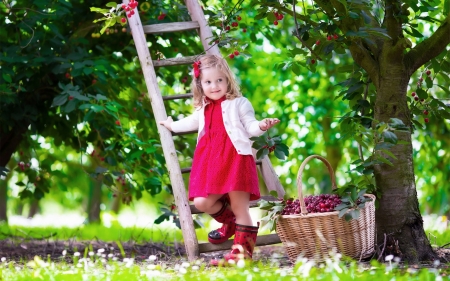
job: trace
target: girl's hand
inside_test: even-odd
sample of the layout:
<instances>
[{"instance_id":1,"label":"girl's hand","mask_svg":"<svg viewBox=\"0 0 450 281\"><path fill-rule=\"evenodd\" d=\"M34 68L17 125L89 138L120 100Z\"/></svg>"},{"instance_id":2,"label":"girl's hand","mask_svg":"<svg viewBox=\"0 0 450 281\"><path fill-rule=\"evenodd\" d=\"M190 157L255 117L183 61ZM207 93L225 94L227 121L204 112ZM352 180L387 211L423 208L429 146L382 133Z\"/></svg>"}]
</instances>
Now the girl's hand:
<instances>
[{"instance_id":1,"label":"girl's hand","mask_svg":"<svg viewBox=\"0 0 450 281\"><path fill-rule=\"evenodd\" d=\"M259 124L259 126L262 131L266 131L280 122L280 120L276 118L266 118L262 120L261 120Z\"/></svg>"},{"instance_id":2,"label":"girl's hand","mask_svg":"<svg viewBox=\"0 0 450 281\"><path fill-rule=\"evenodd\" d=\"M172 117L168 116L170 117L166 118L168 119L164 121L160 121L159 124L165 126L168 130L172 131L171 124L173 121Z\"/></svg>"}]
</instances>

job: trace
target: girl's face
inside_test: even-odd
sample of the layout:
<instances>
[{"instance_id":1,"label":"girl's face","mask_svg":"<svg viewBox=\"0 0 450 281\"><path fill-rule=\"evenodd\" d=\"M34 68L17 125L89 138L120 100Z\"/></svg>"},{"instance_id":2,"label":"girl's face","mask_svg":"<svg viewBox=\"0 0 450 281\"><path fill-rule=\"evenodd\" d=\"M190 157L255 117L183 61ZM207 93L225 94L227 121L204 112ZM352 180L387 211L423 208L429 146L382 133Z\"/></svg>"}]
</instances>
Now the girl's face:
<instances>
[{"instance_id":1,"label":"girl's face","mask_svg":"<svg viewBox=\"0 0 450 281\"><path fill-rule=\"evenodd\" d=\"M212 100L217 100L223 97L227 93L228 83L226 76L223 72L213 67L208 68L201 70L201 84L203 91L206 96Z\"/></svg>"}]
</instances>

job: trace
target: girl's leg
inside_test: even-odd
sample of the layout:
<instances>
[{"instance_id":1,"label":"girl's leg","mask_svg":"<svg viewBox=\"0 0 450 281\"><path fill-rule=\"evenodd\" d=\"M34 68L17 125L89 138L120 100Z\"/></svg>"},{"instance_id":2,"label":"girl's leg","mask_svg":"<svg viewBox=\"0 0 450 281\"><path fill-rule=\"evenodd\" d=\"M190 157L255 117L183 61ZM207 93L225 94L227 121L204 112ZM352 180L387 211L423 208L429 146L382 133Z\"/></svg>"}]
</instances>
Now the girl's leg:
<instances>
[{"instance_id":1,"label":"girl's leg","mask_svg":"<svg viewBox=\"0 0 450 281\"><path fill-rule=\"evenodd\" d=\"M252 226L253 224L250 214L249 208L250 194L250 193L242 191L231 191L233 192L229 192L229 193L231 208L236 217L236 223L239 224L243 225Z\"/></svg>"},{"instance_id":2,"label":"girl's leg","mask_svg":"<svg viewBox=\"0 0 450 281\"><path fill-rule=\"evenodd\" d=\"M223 205L223 204L219 199L224 195L218 194L212 194L207 197L198 197L194 198L194 204L197 209L205 213L210 214L214 214L220 211Z\"/></svg>"}]
</instances>

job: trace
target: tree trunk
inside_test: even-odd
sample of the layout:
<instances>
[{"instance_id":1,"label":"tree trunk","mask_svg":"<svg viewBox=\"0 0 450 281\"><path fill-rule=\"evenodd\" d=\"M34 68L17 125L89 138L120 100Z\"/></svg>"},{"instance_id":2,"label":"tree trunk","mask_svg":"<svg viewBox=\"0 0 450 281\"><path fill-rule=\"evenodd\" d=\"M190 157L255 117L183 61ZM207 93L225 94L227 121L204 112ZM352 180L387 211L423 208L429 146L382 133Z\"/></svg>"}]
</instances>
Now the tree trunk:
<instances>
[{"instance_id":1,"label":"tree trunk","mask_svg":"<svg viewBox=\"0 0 450 281\"><path fill-rule=\"evenodd\" d=\"M102 175L97 179L92 179L90 182L89 200L88 205L88 222L91 223L100 223L100 211L101 197L102 193L101 190L102 184L102 180L103 179L99 178L104 176Z\"/></svg>"},{"instance_id":2,"label":"tree trunk","mask_svg":"<svg viewBox=\"0 0 450 281\"><path fill-rule=\"evenodd\" d=\"M7 179L2 180L1 178L0 180L0 222L3 221L8 222L7 211Z\"/></svg>"},{"instance_id":3,"label":"tree trunk","mask_svg":"<svg viewBox=\"0 0 450 281\"><path fill-rule=\"evenodd\" d=\"M412 145L411 140L411 133L397 133L398 139L408 142L408 144L394 146L391 150L397 159L387 158L392 162L393 167L386 164L374 166L376 185L381 192L383 198L379 202L379 207L376 211L377 242L381 247L385 244L384 254L391 254L402 257L406 261L413 263L437 258L426 236L423 226L423 220L420 213L415 183ZM374 116L375 120L388 122L390 118L400 118L406 125L411 126L410 115L406 98L407 87L409 78L402 66L391 64L382 70L377 91Z\"/></svg>"},{"instance_id":4,"label":"tree trunk","mask_svg":"<svg viewBox=\"0 0 450 281\"><path fill-rule=\"evenodd\" d=\"M39 209L39 204L40 200L33 198L32 198L30 203L30 207L28 215L28 218L32 218L38 213L40 208Z\"/></svg>"}]
</instances>

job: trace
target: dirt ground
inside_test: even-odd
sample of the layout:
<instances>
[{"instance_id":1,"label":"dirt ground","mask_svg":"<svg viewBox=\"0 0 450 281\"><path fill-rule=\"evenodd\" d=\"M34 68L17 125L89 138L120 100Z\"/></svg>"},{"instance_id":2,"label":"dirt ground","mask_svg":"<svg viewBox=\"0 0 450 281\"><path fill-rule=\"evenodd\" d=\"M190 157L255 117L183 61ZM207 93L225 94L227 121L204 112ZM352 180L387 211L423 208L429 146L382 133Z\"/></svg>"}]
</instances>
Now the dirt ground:
<instances>
[{"instance_id":1,"label":"dirt ground","mask_svg":"<svg viewBox=\"0 0 450 281\"><path fill-rule=\"evenodd\" d=\"M6 258L9 262L13 260L19 262L34 259L35 255L45 259L50 259L54 261L59 261L72 262L74 257L74 253L79 252L80 258L84 256L86 251L86 256L94 255L98 258L114 259L121 260L124 258L134 258L136 263L144 262L151 255L155 255L159 261L170 263L175 263L181 260L187 260L187 258L183 244L172 245L168 245L153 243L143 243L123 242L119 244L113 242L91 241L77 241L73 240L59 241L54 241L50 239L44 240L26 240L14 238L0 240L0 259ZM262 246L256 248L253 257L254 261L273 262L277 262L282 266L292 266L281 243L276 245ZM448 268L450 267L450 244L442 248L435 249L441 261L441 266ZM220 259L226 251L203 253L199 257L209 264L209 260L214 259ZM412 266L416 268L433 266L432 262ZM368 263L366 259L363 263Z\"/></svg>"}]
</instances>

